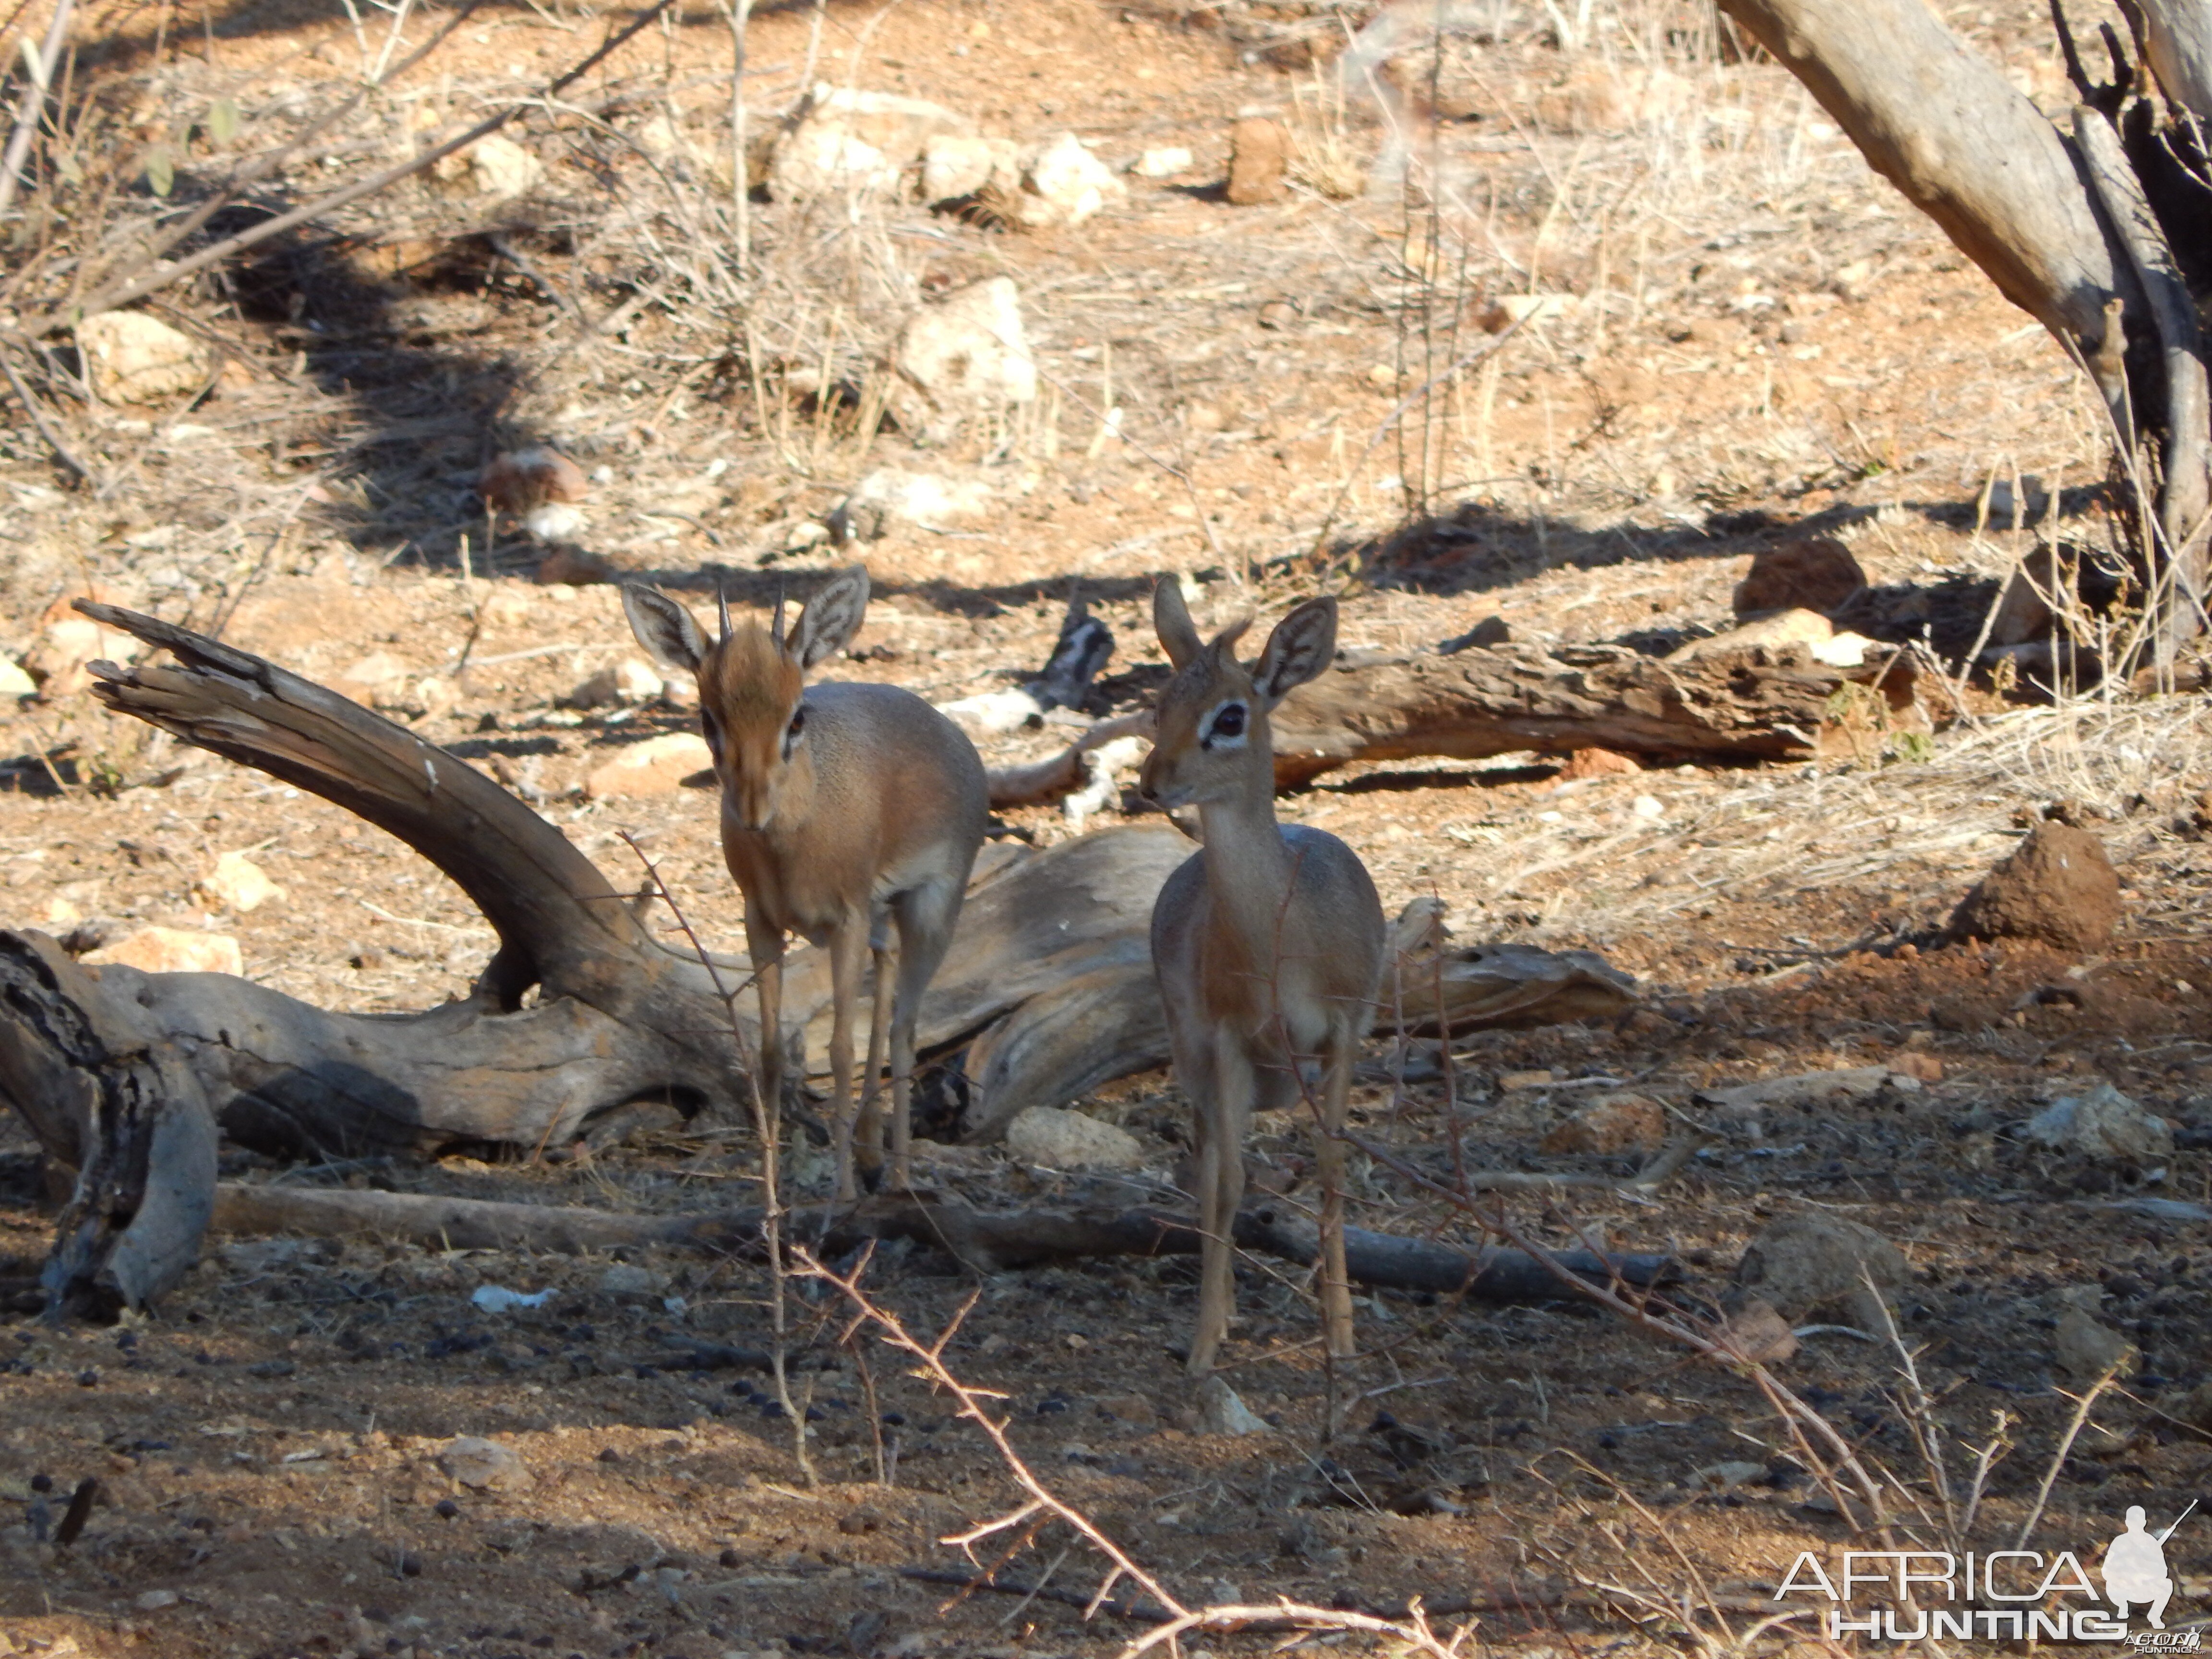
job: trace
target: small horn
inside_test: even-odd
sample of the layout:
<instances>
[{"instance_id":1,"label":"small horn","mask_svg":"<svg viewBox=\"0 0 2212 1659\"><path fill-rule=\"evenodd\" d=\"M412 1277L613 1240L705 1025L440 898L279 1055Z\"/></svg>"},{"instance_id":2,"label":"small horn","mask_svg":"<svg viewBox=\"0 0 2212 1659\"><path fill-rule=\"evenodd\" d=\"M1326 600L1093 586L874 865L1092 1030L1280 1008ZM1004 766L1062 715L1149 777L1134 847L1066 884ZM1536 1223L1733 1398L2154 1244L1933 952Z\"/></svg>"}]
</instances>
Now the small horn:
<instances>
[{"instance_id":1,"label":"small horn","mask_svg":"<svg viewBox=\"0 0 2212 1659\"><path fill-rule=\"evenodd\" d=\"M784 620L786 603L785 585L780 578L776 604L773 615L771 635L773 641L780 647L784 644Z\"/></svg>"},{"instance_id":2,"label":"small horn","mask_svg":"<svg viewBox=\"0 0 2212 1659\"><path fill-rule=\"evenodd\" d=\"M727 601L726 584L723 578L717 575L717 591L720 640L726 642L731 638L732 629L731 617Z\"/></svg>"}]
</instances>

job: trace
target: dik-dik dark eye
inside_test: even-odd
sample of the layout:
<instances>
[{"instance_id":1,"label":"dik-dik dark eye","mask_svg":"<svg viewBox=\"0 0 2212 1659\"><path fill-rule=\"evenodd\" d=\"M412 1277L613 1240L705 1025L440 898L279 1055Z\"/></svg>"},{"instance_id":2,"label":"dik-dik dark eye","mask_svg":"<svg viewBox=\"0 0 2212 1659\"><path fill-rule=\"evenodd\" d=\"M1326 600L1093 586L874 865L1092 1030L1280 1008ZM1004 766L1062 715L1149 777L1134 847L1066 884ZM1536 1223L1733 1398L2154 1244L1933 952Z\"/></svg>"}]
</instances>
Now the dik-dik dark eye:
<instances>
[{"instance_id":1,"label":"dik-dik dark eye","mask_svg":"<svg viewBox=\"0 0 2212 1659\"><path fill-rule=\"evenodd\" d=\"M785 732L781 747L784 758L788 760L802 734L805 718L805 709L803 703L793 712Z\"/></svg>"},{"instance_id":2,"label":"dik-dik dark eye","mask_svg":"<svg viewBox=\"0 0 2212 1659\"><path fill-rule=\"evenodd\" d=\"M1245 705L1239 702L1231 702L1224 705L1215 712L1208 724L1203 741L1206 746L1211 748L1218 743L1226 745L1241 742L1246 733L1248 714Z\"/></svg>"}]
</instances>

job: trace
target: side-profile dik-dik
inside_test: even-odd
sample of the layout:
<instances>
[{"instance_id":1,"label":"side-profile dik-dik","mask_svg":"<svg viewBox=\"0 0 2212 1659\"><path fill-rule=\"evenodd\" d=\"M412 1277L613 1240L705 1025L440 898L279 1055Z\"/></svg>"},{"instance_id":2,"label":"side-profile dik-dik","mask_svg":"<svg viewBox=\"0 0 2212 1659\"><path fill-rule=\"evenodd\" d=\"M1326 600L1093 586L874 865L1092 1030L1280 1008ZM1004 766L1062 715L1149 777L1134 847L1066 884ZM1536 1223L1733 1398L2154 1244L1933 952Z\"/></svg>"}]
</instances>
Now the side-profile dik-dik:
<instances>
[{"instance_id":1,"label":"side-profile dik-dik","mask_svg":"<svg viewBox=\"0 0 2212 1659\"><path fill-rule=\"evenodd\" d=\"M835 1006L830 1055L834 1080L840 1197L854 1194L855 1166L874 1185L884 1163L878 1087L888 1035L892 1079L891 1182L908 1184L910 1084L918 1006L948 946L988 816L986 776L973 744L951 720L906 690L873 683L805 684L805 673L845 645L860 626L870 588L864 566L838 573L809 600L787 638L781 602L769 629L749 620L733 628L724 600L718 640L705 642L687 608L651 586L626 585L623 604L638 641L660 662L696 675L703 730L722 789L721 831L726 864L745 896L745 931L760 996L763 1089L773 1103L782 1087L781 967L787 935L795 933L830 951ZM853 1091L853 1028L864 954L873 951L876 987L866 1076L856 1117ZM894 975L887 924L896 924L898 943Z\"/></svg>"},{"instance_id":2,"label":"side-profile dik-dik","mask_svg":"<svg viewBox=\"0 0 2212 1659\"><path fill-rule=\"evenodd\" d=\"M1194 1111L1203 1244L1199 1318L1188 1364L1193 1375L1208 1371L1229 1327L1234 1300L1232 1225L1244 1189L1243 1145L1254 1110L1290 1105L1301 1097L1300 1065L1317 1060L1321 1072L1318 1165L1325 1194L1321 1228L1324 1331L1331 1355L1352 1354L1352 1312L1343 1244L1341 1132L1357 1045L1367 1029L1382 973L1386 931L1376 888L1356 853L1326 831L1277 823L1269 714L1291 690L1322 672L1333 660L1337 614L1333 599L1309 600L1279 622L1249 671L1234 654L1243 621L1205 644L1194 627L1176 580L1167 577L1154 592L1155 629L1176 672L1158 705L1156 744L1142 771L1143 793L1164 807L1195 806L1204 848L1171 874L1155 902L1151 936L1176 1076Z\"/></svg>"}]
</instances>

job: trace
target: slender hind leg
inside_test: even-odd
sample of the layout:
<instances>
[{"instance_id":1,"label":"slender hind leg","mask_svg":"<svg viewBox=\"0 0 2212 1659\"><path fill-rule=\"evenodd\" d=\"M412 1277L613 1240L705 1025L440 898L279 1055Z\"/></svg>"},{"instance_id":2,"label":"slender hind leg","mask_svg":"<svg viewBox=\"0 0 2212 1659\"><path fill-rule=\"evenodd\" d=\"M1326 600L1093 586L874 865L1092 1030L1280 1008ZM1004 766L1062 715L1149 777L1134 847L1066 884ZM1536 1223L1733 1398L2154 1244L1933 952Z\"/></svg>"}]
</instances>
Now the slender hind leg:
<instances>
[{"instance_id":1,"label":"slender hind leg","mask_svg":"<svg viewBox=\"0 0 2212 1659\"><path fill-rule=\"evenodd\" d=\"M1214 1032L1208 1078L1185 1078L1185 1091L1191 1097L1199 1145L1198 1181L1202 1242L1200 1288L1196 1329L1187 1367L1189 1375L1201 1376L1211 1371L1219 1347L1227 1336L1235 1304L1233 1227L1245 1186L1244 1147L1256 1084L1250 1060L1240 1041L1224 1029Z\"/></svg>"},{"instance_id":2,"label":"slender hind leg","mask_svg":"<svg viewBox=\"0 0 2212 1659\"><path fill-rule=\"evenodd\" d=\"M876 972L876 1007L867 1021L867 1081L860 1085L860 1141L878 1160L883 1156L883 1065L891 1046L891 1001L896 988L893 977L895 958L879 921L873 939ZM891 1188L904 1191L907 1185L907 1156L901 1142L895 1108L891 1132Z\"/></svg>"},{"instance_id":3,"label":"slender hind leg","mask_svg":"<svg viewBox=\"0 0 2212 1659\"><path fill-rule=\"evenodd\" d=\"M830 1050L838 1164L836 1197L847 1200L857 1196L856 1170L874 1185L873 1176L880 1170L881 1155L856 1142L853 1033L862 956L868 939L863 918L848 918L831 932L830 941L833 992L833 1023Z\"/></svg>"},{"instance_id":4,"label":"slender hind leg","mask_svg":"<svg viewBox=\"0 0 2212 1659\"><path fill-rule=\"evenodd\" d=\"M1327 1351L1334 1358L1349 1358L1356 1352L1344 1235L1344 1144L1340 1138L1347 1116L1349 1091L1357 1043L1349 1023L1332 1017L1320 1054L1324 1070L1320 1132L1317 1137L1316 1161L1322 1189L1322 1204L1319 1225L1322 1315Z\"/></svg>"},{"instance_id":5,"label":"slender hind leg","mask_svg":"<svg viewBox=\"0 0 2212 1659\"><path fill-rule=\"evenodd\" d=\"M929 984L949 947L963 895L964 874L957 879L948 878L901 892L890 902L899 935L896 996L890 1021L892 1092L890 1179L895 1190L910 1186L910 1099L919 1008Z\"/></svg>"}]
</instances>

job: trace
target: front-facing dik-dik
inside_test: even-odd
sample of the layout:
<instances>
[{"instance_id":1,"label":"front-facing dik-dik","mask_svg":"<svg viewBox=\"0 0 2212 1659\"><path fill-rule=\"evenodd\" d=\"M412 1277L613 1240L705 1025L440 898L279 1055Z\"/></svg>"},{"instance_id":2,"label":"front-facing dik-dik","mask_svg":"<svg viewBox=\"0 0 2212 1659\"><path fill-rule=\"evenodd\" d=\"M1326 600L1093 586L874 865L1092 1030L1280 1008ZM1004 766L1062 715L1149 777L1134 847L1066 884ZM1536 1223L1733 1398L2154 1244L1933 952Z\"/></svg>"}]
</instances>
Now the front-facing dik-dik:
<instances>
[{"instance_id":1,"label":"front-facing dik-dik","mask_svg":"<svg viewBox=\"0 0 2212 1659\"><path fill-rule=\"evenodd\" d=\"M918 1006L951 938L988 816L986 776L972 743L951 720L906 690L872 683L805 684L805 672L843 647L860 626L870 586L863 566L842 571L811 598L787 638L780 604L769 629L748 621L733 628L725 602L718 640L705 642L686 608L650 586L625 586L624 606L639 641L662 663L696 674L702 726L722 788L721 830L726 863L745 896L745 930L761 1004L762 1087L769 1102L779 1100L784 1069L781 1017L781 966L787 936L795 932L830 952L834 1005L831 1045L841 1198L853 1195L855 1165L874 1183L883 1162L878 1086L888 1034L892 1078L891 1179L896 1187L908 1184L908 1104ZM853 1095L853 1024L864 956L873 949L876 988L866 1075L856 1119ZM896 977L890 969L887 921L898 930Z\"/></svg>"},{"instance_id":2,"label":"front-facing dik-dik","mask_svg":"<svg viewBox=\"0 0 2212 1659\"><path fill-rule=\"evenodd\" d=\"M1244 1189L1243 1144L1254 1110L1289 1106L1301 1097L1300 1064L1320 1064L1322 1306L1328 1352L1338 1358L1352 1354L1352 1313L1343 1245L1341 1132L1357 1045L1367 1029L1382 971L1386 932L1376 890L1356 853L1325 831L1277 823L1269 714L1291 690L1324 672L1334 658L1336 602L1324 598L1299 605L1273 629L1258 662L1248 671L1234 654L1244 622L1202 643L1172 576L1155 590L1155 629L1176 672L1158 705L1156 744L1142 771L1143 793L1164 806L1197 808L1204 848L1171 874L1155 903L1151 945L1168 1019L1176 1073L1194 1111L1203 1244L1199 1318L1188 1362L1193 1375L1207 1372L1227 1332L1234 1300L1232 1226Z\"/></svg>"}]
</instances>

